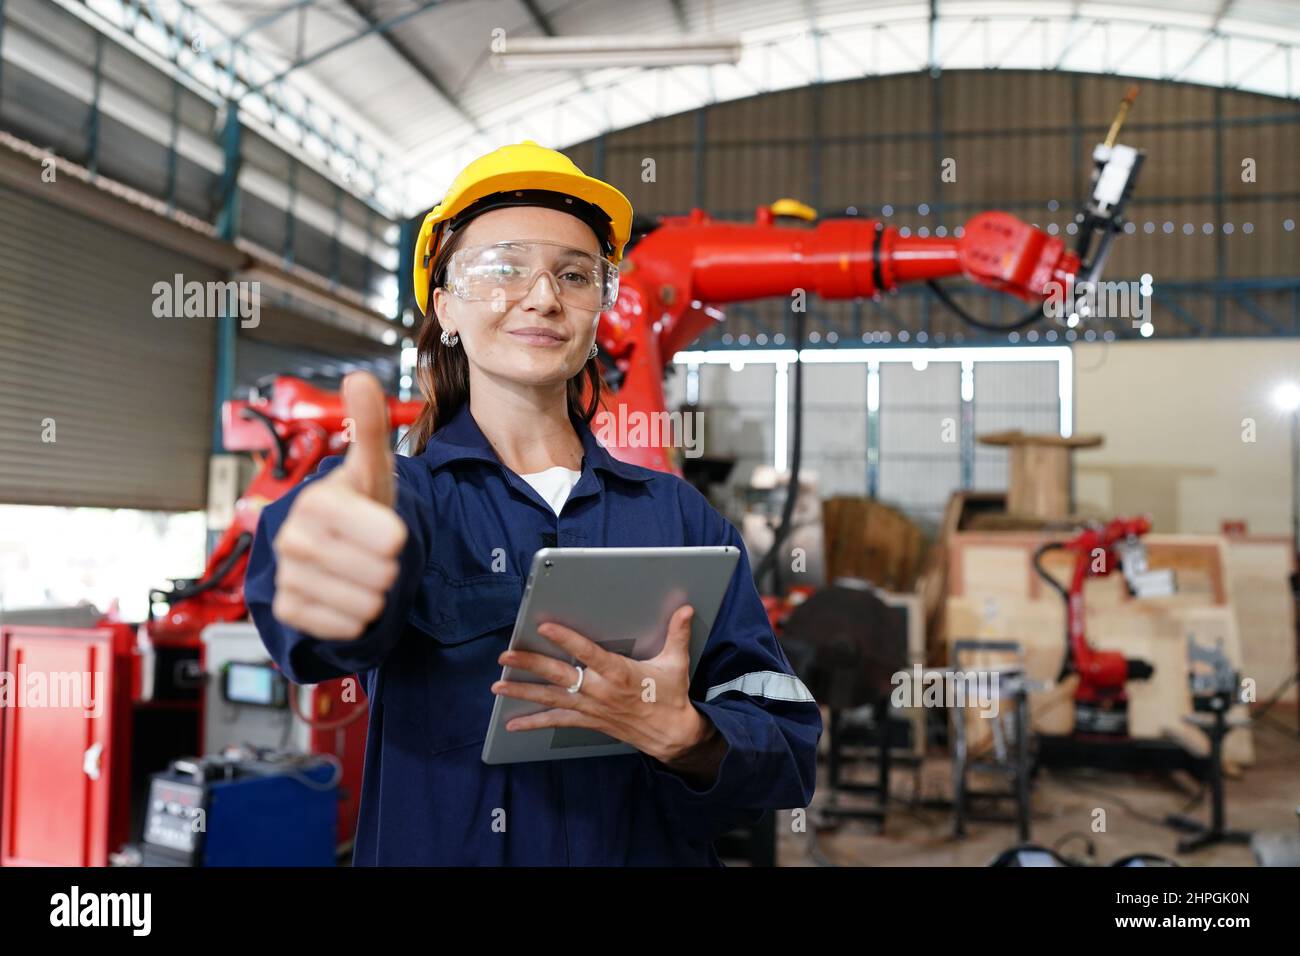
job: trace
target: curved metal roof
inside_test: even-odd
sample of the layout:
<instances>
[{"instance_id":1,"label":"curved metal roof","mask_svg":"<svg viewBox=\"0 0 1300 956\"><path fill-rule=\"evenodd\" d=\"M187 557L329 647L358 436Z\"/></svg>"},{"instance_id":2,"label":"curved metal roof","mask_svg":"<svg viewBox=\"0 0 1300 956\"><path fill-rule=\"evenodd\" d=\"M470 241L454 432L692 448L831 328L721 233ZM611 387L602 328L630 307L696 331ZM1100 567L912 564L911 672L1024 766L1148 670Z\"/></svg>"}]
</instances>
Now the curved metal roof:
<instances>
[{"instance_id":1,"label":"curved metal roof","mask_svg":"<svg viewBox=\"0 0 1300 956\"><path fill-rule=\"evenodd\" d=\"M930 69L1034 69L1112 73L1221 86L1294 99L1300 96L1300 4L1290 0L1149 0L1143 3L1049 2L1033 0L588 0L225 0L196 9L181 0L153 0L153 5L187 36L206 29L227 35L204 40L217 58L204 76L218 85L231 48L245 108L259 109L259 95L274 91L284 102L301 100L347 130L365 155L374 157L403 212L411 213L436 202L454 174L469 160L505 142L530 138L559 149L622 128L712 103L808 84ZM553 36L679 37L689 34L721 34L737 38L742 52L736 64L513 73L494 69L490 52L493 39ZM86 6L107 16L129 15L141 0L86 0ZM265 117L271 126L284 122L272 106Z\"/></svg>"}]
</instances>

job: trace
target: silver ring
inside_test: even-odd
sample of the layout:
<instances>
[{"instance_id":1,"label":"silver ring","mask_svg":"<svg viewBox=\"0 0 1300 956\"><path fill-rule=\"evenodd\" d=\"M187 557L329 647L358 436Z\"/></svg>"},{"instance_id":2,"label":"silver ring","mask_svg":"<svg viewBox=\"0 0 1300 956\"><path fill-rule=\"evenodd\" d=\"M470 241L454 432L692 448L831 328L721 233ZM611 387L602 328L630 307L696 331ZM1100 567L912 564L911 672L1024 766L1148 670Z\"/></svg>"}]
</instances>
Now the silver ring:
<instances>
[{"instance_id":1,"label":"silver ring","mask_svg":"<svg viewBox=\"0 0 1300 956\"><path fill-rule=\"evenodd\" d=\"M565 689L571 694L575 694L580 691L585 675L585 668L580 665L575 665L578 672L577 682Z\"/></svg>"}]
</instances>

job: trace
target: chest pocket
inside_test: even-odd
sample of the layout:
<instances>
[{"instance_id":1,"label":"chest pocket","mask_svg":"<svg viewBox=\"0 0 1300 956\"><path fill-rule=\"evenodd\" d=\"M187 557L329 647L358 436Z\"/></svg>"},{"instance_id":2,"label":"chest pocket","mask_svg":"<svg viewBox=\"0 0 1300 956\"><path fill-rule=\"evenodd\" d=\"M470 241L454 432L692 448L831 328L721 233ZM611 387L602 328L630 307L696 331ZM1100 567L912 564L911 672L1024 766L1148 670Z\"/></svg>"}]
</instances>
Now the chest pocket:
<instances>
[{"instance_id":1,"label":"chest pocket","mask_svg":"<svg viewBox=\"0 0 1300 956\"><path fill-rule=\"evenodd\" d=\"M443 645L462 644L514 623L522 597L523 585L521 576L502 573L488 573L461 579L452 578L439 566L431 565L426 572L425 578L412 610L412 621Z\"/></svg>"},{"instance_id":2,"label":"chest pocket","mask_svg":"<svg viewBox=\"0 0 1300 956\"><path fill-rule=\"evenodd\" d=\"M484 740L495 698L490 689L502 670L497 658L507 646L522 598L523 582L519 575L489 573L455 580L439 566L430 566L412 610L411 621L423 634L426 695L423 707L412 708L421 725L421 737L433 754Z\"/></svg>"}]
</instances>

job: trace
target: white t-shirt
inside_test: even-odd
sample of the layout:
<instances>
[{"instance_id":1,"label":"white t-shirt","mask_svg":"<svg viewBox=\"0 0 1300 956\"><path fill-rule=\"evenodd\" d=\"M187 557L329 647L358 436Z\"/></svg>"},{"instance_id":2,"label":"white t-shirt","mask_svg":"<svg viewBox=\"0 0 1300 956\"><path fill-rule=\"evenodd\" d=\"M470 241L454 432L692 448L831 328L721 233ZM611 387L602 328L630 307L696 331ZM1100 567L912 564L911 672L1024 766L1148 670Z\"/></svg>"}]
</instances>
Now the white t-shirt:
<instances>
[{"instance_id":1,"label":"white t-shirt","mask_svg":"<svg viewBox=\"0 0 1300 956\"><path fill-rule=\"evenodd\" d=\"M537 490L540 496L550 504L558 516L572 489L581 476L581 471L569 469L562 466L554 466L541 472L519 475Z\"/></svg>"}]
</instances>

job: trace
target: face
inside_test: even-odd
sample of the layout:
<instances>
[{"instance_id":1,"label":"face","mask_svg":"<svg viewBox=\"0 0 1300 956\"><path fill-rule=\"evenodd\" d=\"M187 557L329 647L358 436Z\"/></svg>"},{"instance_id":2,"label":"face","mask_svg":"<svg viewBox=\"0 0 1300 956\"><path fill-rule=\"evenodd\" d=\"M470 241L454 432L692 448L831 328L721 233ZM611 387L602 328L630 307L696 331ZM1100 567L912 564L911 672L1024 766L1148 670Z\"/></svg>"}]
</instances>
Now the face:
<instances>
[{"instance_id":1,"label":"face","mask_svg":"<svg viewBox=\"0 0 1300 956\"><path fill-rule=\"evenodd\" d=\"M502 302L461 300L443 288L433 289L433 306L443 330L458 334L470 366L471 377L483 373L518 384L547 385L567 382L583 368L593 343L599 312L579 309L560 301L553 284L540 269L530 290L522 299ZM573 215L543 207L509 207L486 212L473 219L464 229L457 248L508 241L543 241L560 243L600 256L600 245L593 230Z\"/></svg>"}]
</instances>

